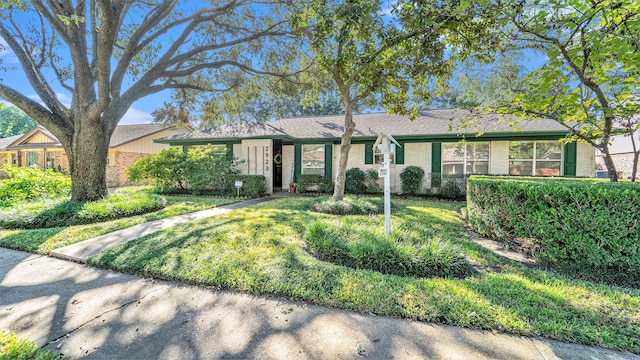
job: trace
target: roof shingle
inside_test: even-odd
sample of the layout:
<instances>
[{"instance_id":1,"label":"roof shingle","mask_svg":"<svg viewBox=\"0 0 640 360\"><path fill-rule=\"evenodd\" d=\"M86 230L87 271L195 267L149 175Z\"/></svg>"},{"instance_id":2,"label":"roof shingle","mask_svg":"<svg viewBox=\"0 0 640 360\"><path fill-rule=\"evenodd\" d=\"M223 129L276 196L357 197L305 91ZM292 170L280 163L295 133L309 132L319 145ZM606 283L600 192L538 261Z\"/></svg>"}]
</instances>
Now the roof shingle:
<instances>
[{"instance_id":1,"label":"roof shingle","mask_svg":"<svg viewBox=\"0 0 640 360\"><path fill-rule=\"evenodd\" d=\"M412 121L405 116L384 113L358 114L353 117L356 126L353 137L375 137L381 132L398 136L433 135L449 135L453 133L508 133L516 131L527 132L562 132L568 130L564 127L551 119L537 119L533 121L519 121L514 117L491 114L476 116L470 121L472 114L469 110L454 109L422 110L419 117ZM330 116L321 116L283 119L268 123L250 122L235 123L168 137L164 140L235 138L278 137L287 137L299 139L333 139L342 137L344 129L344 115L334 115ZM512 125L517 122L516 127Z\"/></svg>"}]
</instances>

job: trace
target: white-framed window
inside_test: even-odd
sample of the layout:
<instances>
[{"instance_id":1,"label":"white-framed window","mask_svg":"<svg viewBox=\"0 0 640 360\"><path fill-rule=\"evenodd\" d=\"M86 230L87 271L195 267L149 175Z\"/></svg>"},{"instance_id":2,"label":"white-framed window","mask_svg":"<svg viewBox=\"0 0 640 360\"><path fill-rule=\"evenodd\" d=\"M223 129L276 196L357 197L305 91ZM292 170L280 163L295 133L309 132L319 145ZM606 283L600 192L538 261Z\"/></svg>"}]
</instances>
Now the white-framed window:
<instances>
[{"instance_id":1,"label":"white-framed window","mask_svg":"<svg viewBox=\"0 0 640 360\"><path fill-rule=\"evenodd\" d=\"M303 144L302 147L302 174L313 174L324 175L325 161L325 144Z\"/></svg>"},{"instance_id":2,"label":"white-framed window","mask_svg":"<svg viewBox=\"0 0 640 360\"><path fill-rule=\"evenodd\" d=\"M489 174L490 150L490 142L469 142L463 143L458 142L454 143L442 143L442 176L459 176L475 174Z\"/></svg>"},{"instance_id":3,"label":"white-framed window","mask_svg":"<svg viewBox=\"0 0 640 360\"><path fill-rule=\"evenodd\" d=\"M27 166L36 168L38 167L39 153L40 152L32 151L27 151Z\"/></svg>"},{"instance_id":4,"label":"white-framed window","mask_svg":"<svg viewBox=\"0 0 640 360\"><path fill-rule=\"evenodd\" d=\"M18 164L18 158L17 153L12 153L11 156L11 164L15 166L19 165Z\"/></svg>"},{"instance_id":5,"label":"white-framed window","mask_svg":"<svg viewBox=\"0 0 640 360\"><path fill-rule=\"evenodd\" d=\"M516 175L539 176L560 176L562 173L563 149L563 144L557 141L513 141L509 143L509 175Z\"/></svg>"},{"instance_id":6,"label":"white-framed window","mask_svg":"<svg viewBox=\"0 0 640 360\"><path fill-rule=\"evenodd\" d=\"M193 149L197 148L209 150L211 151L213 156L217 158L226 158L227 154L227 146L224 144L209 144L207 145L190 145L186 148L189 149Z\"/></svg>"},{"instance_id":7,"label":"white-framed window","mask_svg":"<svg viewBox=\"0 0 640 360\"><path fill-rule=\"evenodd\" d=\"M45 154L45 166L48 170L48 168L55 169L56 164L55 163L55 152L49 151L48 150Z\"/></svg>"}]
</instances>

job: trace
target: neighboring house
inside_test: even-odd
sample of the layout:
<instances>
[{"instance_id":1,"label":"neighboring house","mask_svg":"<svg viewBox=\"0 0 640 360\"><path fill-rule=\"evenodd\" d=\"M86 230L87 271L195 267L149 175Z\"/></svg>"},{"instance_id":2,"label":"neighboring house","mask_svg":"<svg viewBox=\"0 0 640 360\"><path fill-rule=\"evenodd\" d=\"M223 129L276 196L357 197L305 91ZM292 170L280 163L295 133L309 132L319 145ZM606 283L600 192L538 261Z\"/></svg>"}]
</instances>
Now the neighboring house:
<instances>
[{"instance_id":1,"label":"neighboring house","mask_svg":"<svg viewBox=\"0 0 640 360\"><path fill-rule=\"evenodd\" d=\"M631 136L627 135L617 135L612 137L609 148L610 153L616 167L618 173L618 177L622 179L630 179L632 175L634 154ZM606 178L607 174L606 167L600 151L596 151L596 159L597 177ZM635 140L636 148L640 149L640 133L636 131L633 135ZM637 178L640 178L640 168L636 173Z\"/></svg>"},{"instance_id":2,"label":"neighboring house","mask_svg":"<svg viewBox=\"0 0 640 360\"><path fill-rule=\"evenodd\" d=\"M137 125L120 125L116 127L110 141L108 155L108 162L106 172L107 186L112 187L122 186L128 184L128 180L125 170L137 160L146 155L157 153L163 149L169 148L169 145L154 143L154 139L185 133L192 129L154 124L139 124ZM69 173L69 164L65 152L58 139L42 126L37 126L25 134L4 139L0 139L0 164L9 163L19 166L29 166L43 169L52 168Z\"/></svg>"},{"instance_id":3,"label":"neighboring house","mask_svg":"<svg viewBox=\"0 0 640 360\"><path fill-rule=\"evenodd\" d=\"M355 128L347 168L377 169L383 157L373 152L373 143L380 132L392 135L402 146L397 148L391 171L392 191L399 192L401 187L399 175L404 168L413 165L425 168L425 187L429 188L439 183L442 177L460 177L472 174L560 176L594 177L595 173L595 151L590 145L578 143L563 144L558 140L567 136L567 130L554 121L545 119L519 122L515 131L507 119L492 115L484 116L475 123L462 126L462 120L468 117L469 111L455 109L423 111L413 122L406 117L381 113L354 115ZM155 140L159 143L185 147L212 144L226 147L227 154L244 161L240 167L242 174L260 174L266 177L269 190L288 189L288 184L300 174L320 174L335 179L340 151L340 142L344 127L344 116L330 116L284 119L269 123L251 122L236 123Z\"/></svg>"}]
</instances>

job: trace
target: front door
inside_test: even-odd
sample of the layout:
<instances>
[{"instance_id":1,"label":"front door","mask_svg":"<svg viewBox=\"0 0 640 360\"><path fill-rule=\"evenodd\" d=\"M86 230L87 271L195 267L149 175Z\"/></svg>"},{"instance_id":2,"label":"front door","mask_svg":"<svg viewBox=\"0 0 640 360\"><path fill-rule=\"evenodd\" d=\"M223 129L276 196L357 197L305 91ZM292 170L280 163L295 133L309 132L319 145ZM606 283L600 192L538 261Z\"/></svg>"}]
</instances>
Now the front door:
<instances>
[{"instance_id":1,"label":"front door","mask_svg":"<svg viewBox=\"0 0 640 360\"><path fill-rule=\"evenodd\" d=\"M274 140L273 145L273 186L274 190L277 189L282 189L282 160L283 156L282 151L282 145L281 141Z\"/></svg>"}]
</instances>

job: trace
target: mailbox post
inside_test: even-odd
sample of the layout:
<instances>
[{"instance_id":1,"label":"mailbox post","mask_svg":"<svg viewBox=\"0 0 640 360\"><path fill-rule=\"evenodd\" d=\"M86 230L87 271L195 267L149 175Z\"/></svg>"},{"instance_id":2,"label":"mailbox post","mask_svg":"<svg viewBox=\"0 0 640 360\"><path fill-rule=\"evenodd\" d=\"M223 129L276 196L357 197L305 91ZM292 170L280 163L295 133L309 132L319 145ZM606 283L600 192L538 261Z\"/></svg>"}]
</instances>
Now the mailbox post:
<instances>
[{"instance_id":1,"label":"mailbox post","mask_svg":"<svg viewBox=\"0 0 640 360\"><path fill-rule=\"evenodd\" d=\"M373 149L377 149L379 153L382 153L384 160L382 168L379 169L379 177L384 177L384 201L385 223L385 232L386 236L390 236L390 216L391 204L390 192L391 194L390 185L390 160L391 154L395 153L395 147L400 145L392 136L381 132L374 144Z\"/></svg>"}]
</instances>

